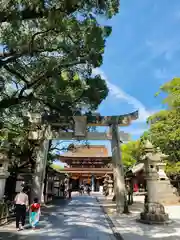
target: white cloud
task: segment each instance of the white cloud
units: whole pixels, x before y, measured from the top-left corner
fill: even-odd
[[[119,87],[109,82],[108,78],[107,77],[104,72],[100,69],[96,69],[98,68],[94,69],[93,70],[93,75],[101,75],[102,78],[106,80],[108,87],[110,91],[110,94],[117,99],[120,99],[125,101],[129,104],[132,105],[134,111],[135,110],[139,110],[139,119],[136,121],[144,122],[146,121],[148,117],[154,113],[156,111],[148,111],[145,106],[144,106],[142,102],[141,102],[137,99],[134,97],[130,95],[124,91]]]
[[[162,56],[160,55],[164,55],[164,56],[167,61],[171,61],[174,54],[175,53],[178,51],[179,51],[180,47],[179,45],[180,41],[179,36],[177,38],[176,34],[174,37],[166,38],[159,37],[159,39],[157,40],[147,40],[145,43],[148,48],[149,48],[150,52],[150,60],[154,59],[155,58]]]
[[[136,128],[132,128],[132,129],[127,131],[127,128],[126,131],[127,132],[131,133],[129,134],[132,135],[142,135],[144,132],[148,130],[148,126],[147,128],[142,128],[138,127],[140,128],[137,127]]]

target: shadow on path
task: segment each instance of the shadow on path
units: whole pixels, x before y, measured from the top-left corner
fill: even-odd
[[[87,196],[79,196],[81,197],[76,197],[67,203],[67,201],[63,204],[59,205],[57,200],[56,205],[51,206],[43,211],[38,229],[34,231],[30,229],[26,229],[20,232],[10,231],[5,230],[1,229],[0,235],[0,239],[25,240],[31,240],[29,239],[38,240],[55,240],[59,239],[64,240],[86,240],[84,239],[93,240],[107,240],[114,239],[113,234],[98,203],[96,202],[96,198]]]
[[[99,196],[98,198],[105,211],[108,215],[110,220],[112,223],[113,227],[115,227],[115,231],[121,235],[121,239],[136,240],[180,240],[180,206],[166,206],[166,212],[169,213],[169,216],[173,223],[166,225],[148,225],[137,222],[137,220],[140,216],[140,212],[143,211],[144,206],[143,201],[143,197],[135,197],[135,201],[133,205],[129,207],[132,214],[127,215],[123,214],[116,214],[115,210],[117,205],[111,201],[106,199],[102,196]]]

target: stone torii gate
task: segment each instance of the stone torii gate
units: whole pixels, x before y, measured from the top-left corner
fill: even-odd
[[[36,157],[36,167],[33,178],[32,191],[32,195],[36,196],[43,201],[43,193],[45,173],[49,144],[49,140],[59,139],[64,140],[110,140],[112,149],[112,158],[114,169],[115,190],[117,206],[117,212],[122,212],[124,205],[124,199],[125,191],[124,180],[123,165],[121,159],[120,142],[129,140],[129,135],[123,132],[119,132],[119,126],[126,126],[130,125],[132,120],[137,120],[138,116],[138,111],[136,111],[131,113],[123,115],[115,116],[102,116],[98,115],[94,116],[90,115],[76,116],[64,117],[42,116],[39,114],[29,114],[27,119],[30,131],[29,132],[29,139],[33,140],[37,142]],[[108,126],[110,129],[109,133],[95,132],[88,132],[87,127],[91,126]],[[61,129],[70,129],[72,132],[67,132]]]

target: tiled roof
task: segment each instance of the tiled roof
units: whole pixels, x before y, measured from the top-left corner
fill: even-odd
[[[107,150],[106,146],[102,145],[90,145],[88,146],[82,145],[78,146],[76,146],[76,147],[73,151],[69,151],[65,153],[61,154],[61,157],[108,157],[108,148]]]

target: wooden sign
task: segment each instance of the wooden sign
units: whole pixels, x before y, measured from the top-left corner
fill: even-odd
[[[74,136],[77,137],[85,137],[87,131],[86,126],[87,128],[87,117],[85,116],[74,116],[73,118],[75,123],[74,126]]]

